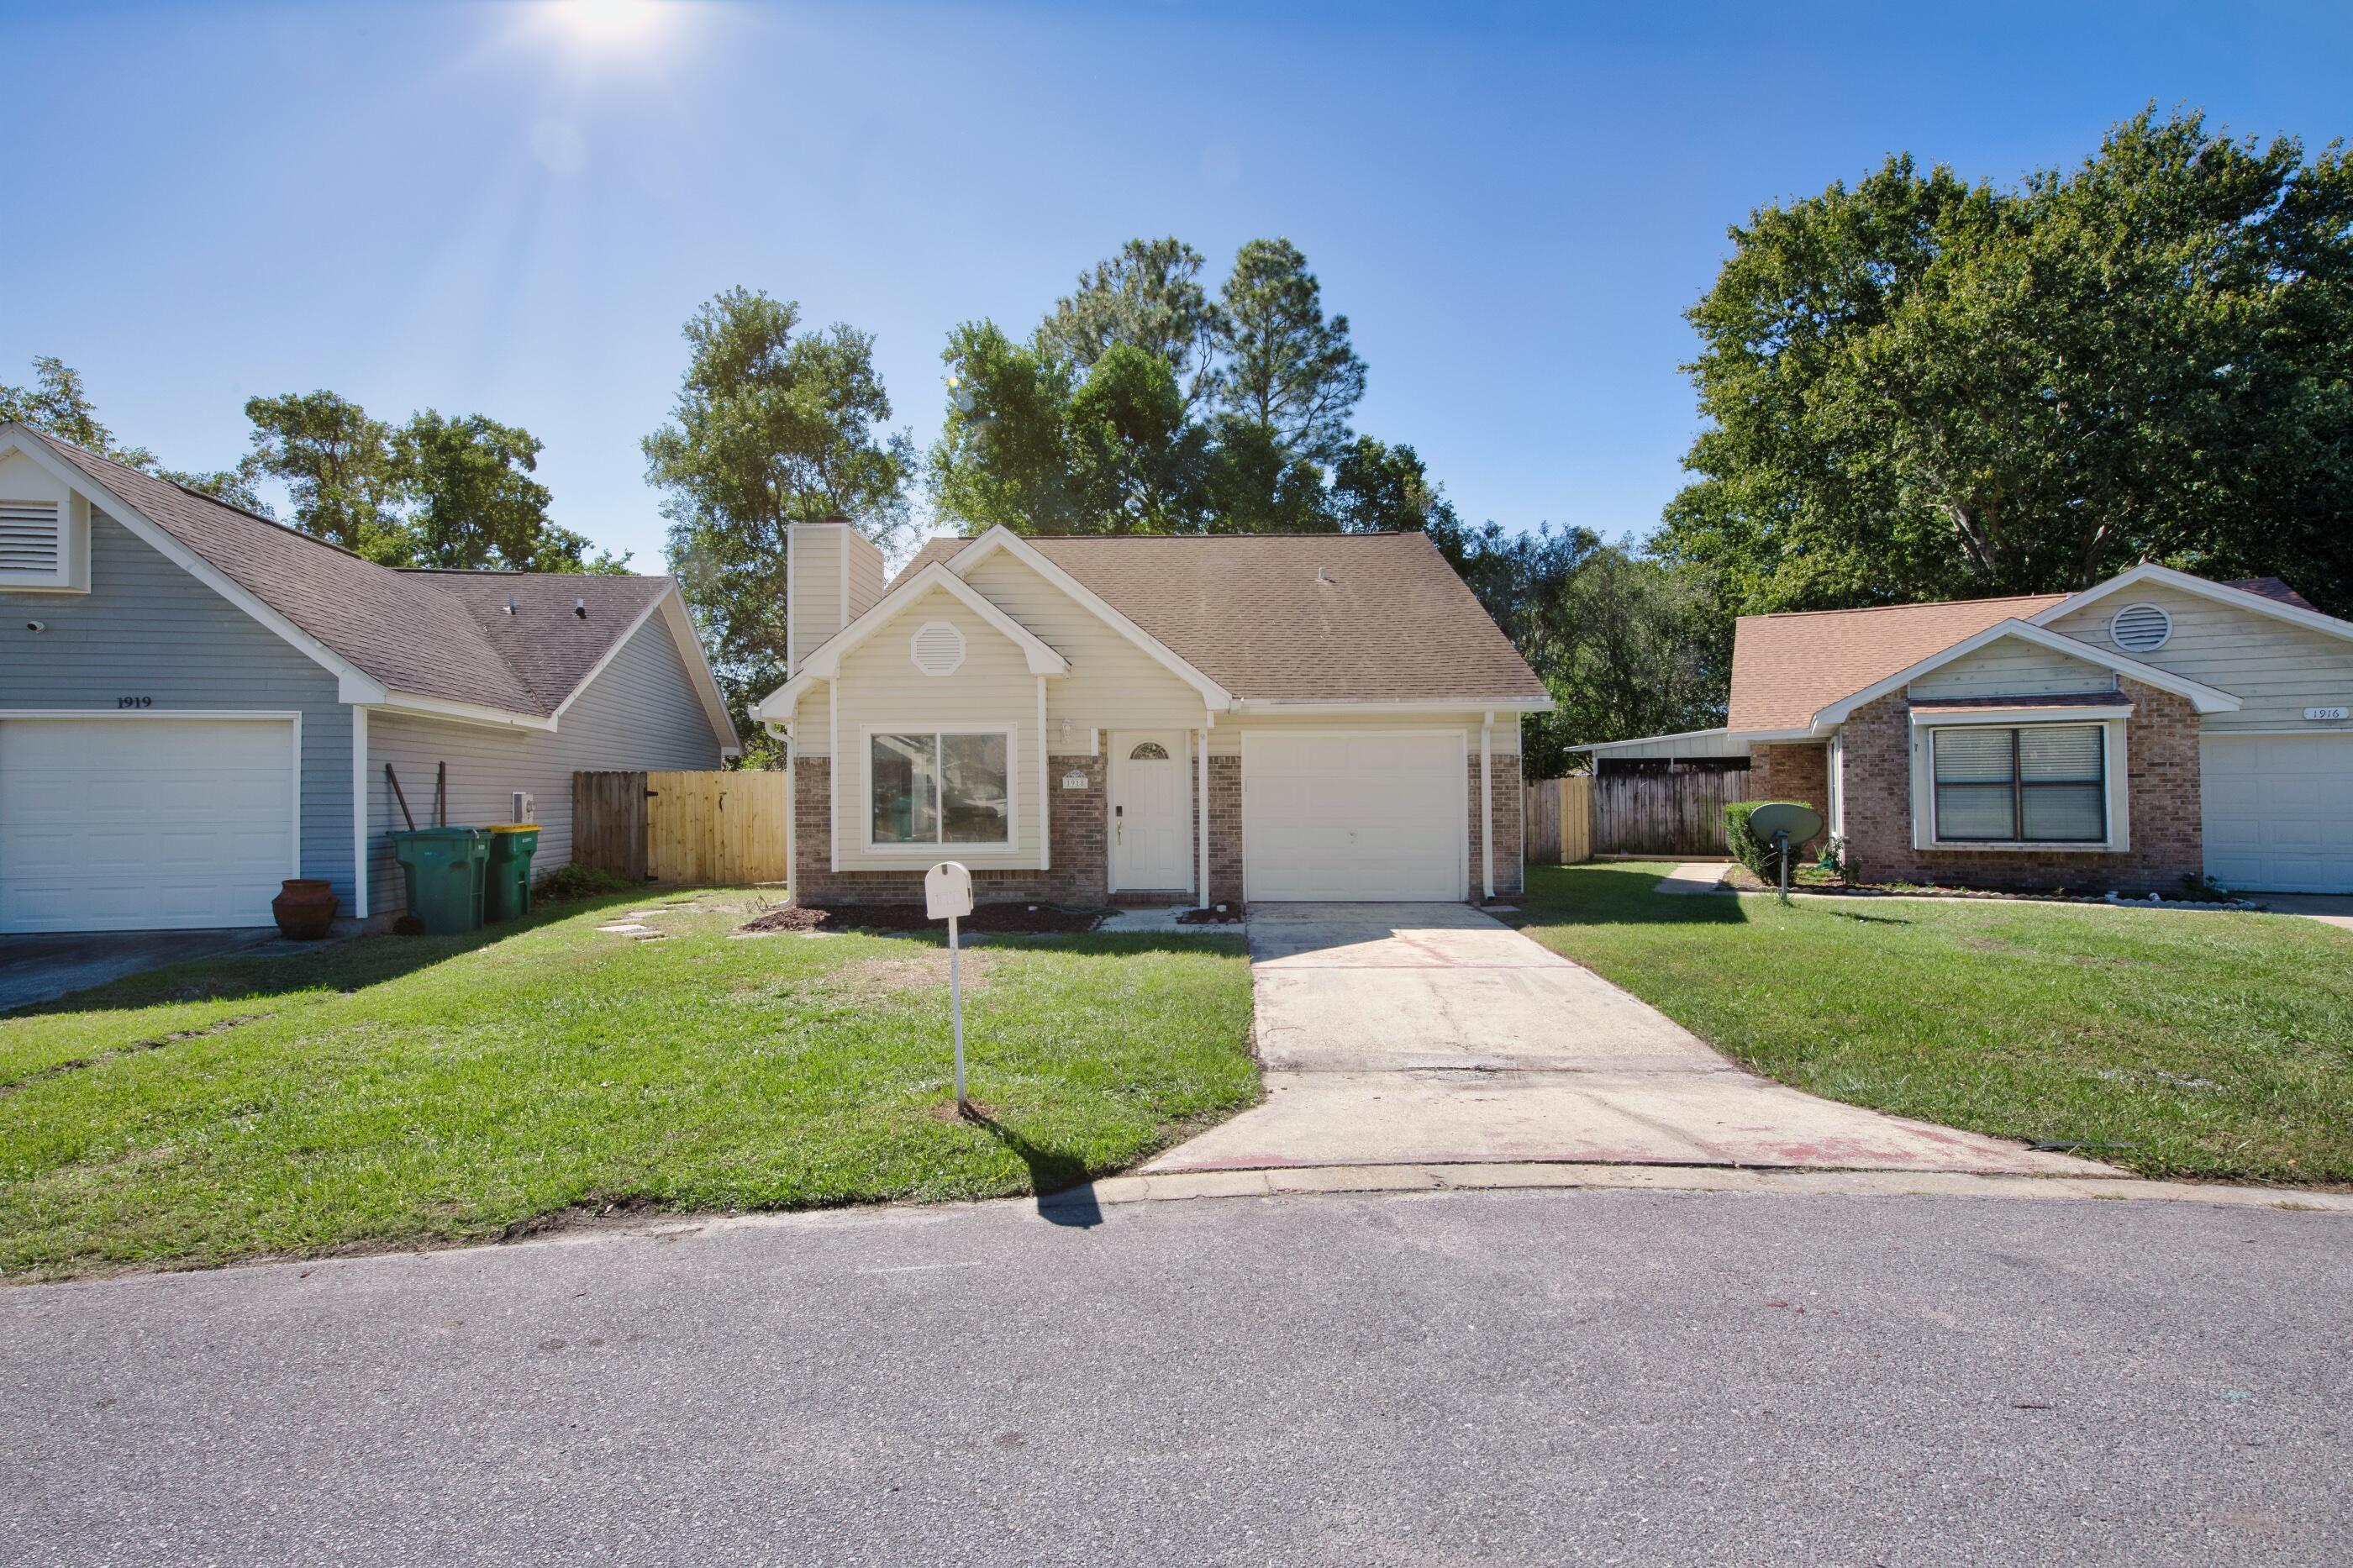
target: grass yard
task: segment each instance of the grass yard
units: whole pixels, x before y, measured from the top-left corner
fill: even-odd
[[[1799,900],[1785,909],[1768,896],[1662,896],[1651,889],[1668,865],[1614,864],[1530,868],[1522,923],[1529,935],[1631,991],[1730,1055],[1786,1083],[1832,1099],[2000,1136],[2128,1146],[2084,1152],[2147,1175],[2293,1184],[2353,1183],[2353,941],[2342,931],[2297,917],[1969,900]]]
[[[994,1112],[987,1127],[944,1119],[951,1072],[944,944],[938,939],[858,935],[730,937],[761,902],[746,893],[705,893],[597,900],[467,939],[375,937],[284,960],[210,960],[149,973],[0,1021],[0,1274],[47,1278],[114,1266],[206,1265],[248,1257],[483,1237],[586,1205],[777,1208],[1031,1193],[1120,1168],[1256,1099],[1246,960],[1235,936],[999,938],[965,952],[969,1091]],[[600,935],[595,927],[631,910],[655,910],[664,941]]]

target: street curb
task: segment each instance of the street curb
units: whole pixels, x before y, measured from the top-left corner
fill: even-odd
[[[2353,1194],[2117,1178],[1998,1175],[1944,1171],[1848,1171],[1561,1163],[1480,1163],[1472,1164],[1379,1164],[1288,1167],[1114,1177],[1037,1199],[1041,1213],[1065,1207],[1210,1199],[1379,1193],[1546,1189],[1625,1190],[1819,1196],[1969,1196],[2084,1201],[2158,1201],[2353,1215]]]

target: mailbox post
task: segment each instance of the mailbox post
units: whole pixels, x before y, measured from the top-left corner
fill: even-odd
[[[951,964],[951,998],[955,1058],[955,1092],[957,1115],[970,1115],[965,1091],[964,1041],[960,984],[959,919],[972,913],[973,902],[970,874],[964,865],[955,862],[943,862],[932,867],[925,876],[924,886],[928,918],[947,920]]]

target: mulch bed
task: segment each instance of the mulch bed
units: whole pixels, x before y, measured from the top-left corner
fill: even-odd
[[[1924,898],[1970,900],[2107,904],[2122,907],[2210,910],[2247,910],[2260,907],[2250,900],[2202,900],[2176,894],[2161,895],[2153,900],[2147,895],[2115,895],[2060,888],[1981,889],[1950,885],[1854,882],[1841,879],[1802,881],[1792,879],[1792,893],[1842,895],[1862,898],[1884,897]],[[1778,891],[1778,882],[1763,879],[1744,866],[1734,865],[1725,879],[1726,885],[1740,891]]]
[[[1243,909],[1239,906],[1229,906],[1222,910],[1215,908],[1199,908],[1186,910],[1176,916],[1176,923],[1186,925],[1243,924],[1246,918]]]
[[[780,906],[738,928],[743,932],[800,932],[857,929],[890,931],[944,929],[945,922],[930,918],[922,903],[909,901],[824,908],[793,905]],[[1021,933],[1087,932],[1096,929],[1103,918],[1101,910],[1073,910],[1049,904],[990,903],[976,905],[974,913],[960,920],[959,930]]]

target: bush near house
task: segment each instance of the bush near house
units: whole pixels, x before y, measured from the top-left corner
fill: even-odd
[[[1750,818],[1755,811],[1768,805],[1788,805],[1809,807],[1808,803],[1798,801],[1750,800],[1727,803],[1725,807],[1727,847],[1739,862],[1768,883],[1778,884],[1780,867],[1778,848],[1770,839],[1759,837],[1751,828]],[[1791,865],[1793,872],[1803,858],[1793,847]]]

